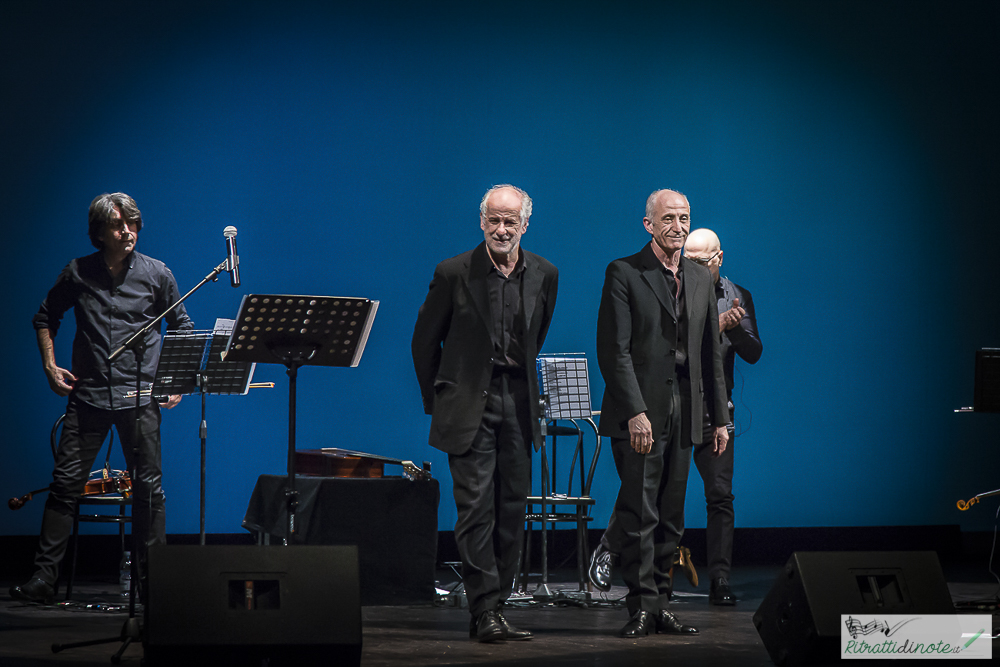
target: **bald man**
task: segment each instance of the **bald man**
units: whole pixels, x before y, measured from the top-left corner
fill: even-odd
[[[686,196],[674,190],[657,190],[648,197],[643,225],[651,237],[638,253],[611,262],[606,271],[597,324],[597,359],[605,384],[599,432],[608,438],[621,484],[614,508],[619,528],[623,579],[629,588],[625,601],[631,618],[618,634],[631,639],[646,636],[652,632],[689,635],[699,632],[694,627],[682,624],[668,608],[672,584],[671,563],[684,529],[684,502],[692,445],[704,444],[720,456],[727,447],[729,414],[721,354],[718,311],[710,271],[681,256],[690,228],[690,206]]]
[[[730,412],[730,428],[732,428],[734,407],[732,400],[735,359],[737,353],[746,363],[754,364],[759,360],[763,348],[758,332],[753,301],[750,291],[719,275],[724,257],[719,238],[711,229],[697,229],[689,235],[684,252],[685,257],[709,269],[713,278],[720,316],[719,326],[722,333],[723,361]],[[709,576],[711,580],[709,598],[711,604],[727,606],[736,605],[736,600],[728,581],[731,567],[734,529],[734,514],[732,484],[734,465],[734,435],[732,431],[728,448],[721,456],[716,457],[703,446],[694,447],[694,461],[704,483],[707,511],[707,527],[706,534]]]
[[[751,292],[719,274],[724,256],[718,236],[711,230],[703,228],[691,231],[684,245],[684,257],[710,270],[718,305],[721,346],[730,417],[730,437],[728,447],[718,456],[705,438],[693,448],[693,457],[704,484],[707,509],[707,526],[706,535],[710,584],[709,602],[714,605],[731,606],[737,602],[729,584],[734,530],[734,514],[732,484],[734,462],[733,401],[735,355],[739,355],[747,363],[755,365],[762,353]],[[592,554],[589,573],[592,583],[602,591],[610,588],[611,560],[620,552],[621,536],[613,513],[599,547]]]

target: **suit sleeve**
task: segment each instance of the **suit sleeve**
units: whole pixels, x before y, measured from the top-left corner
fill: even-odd
[[[558,286],[558,270],[553,267],[553,272],[546,291],[546,307],[544,313],[544,318],[540,325],[536,350],[542,349],[553,314],[556,301]]]
[[[726,426],[730,421],[730,412],[728,406],[728,395],[724,372],[718,308],[716,298],[708,298],[709,310],[705,325],[701,347],[702,355],[702,376],[709,381],[703,381],[706,405],[710,414],[712,427]],[[711,375],[706,378],[706,369],[711,369]]]
[[[643,399],[633,365],[631,354],[632,325],[630,303],[630,289],[621,267],[615,261],[607,267],[598,316],[597,329],[597,352],[598,364],[606,385],[606,390],[614,402],[621,407],[624,417],[629,418],[646,411],[647,407]]]
[[[725,332],[727,337],[738,355],[746,362],[750,364],[755,364],[761,356],[763,347],[758,332],[753,301],[750,291],[737,286],[741,306],[746,312],[739,325]]]
[[[452,296],[449,282],[439,267],[435,271],[425,302],[420,307],[411,342],[411,351],[415,370],[421,393],[425,414],[432,414],[435,392],[434,382],[440,366],[443,342],[449,327],[452,314]]]

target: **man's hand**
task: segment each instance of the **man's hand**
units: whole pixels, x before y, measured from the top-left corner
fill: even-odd
[[[741,308],[739,304],[739,298],[734,298],[732,308],[719,315],[719,327],[721,332],[731,329],[737,326],[745,315],[745,309]]]
[[[182,395],[169,395],[166,402],[159,403],[160,406],[167,409],[171,409],[177,405],[182,400]]]
[[[653,440],[650,423],[644,412],[638,414],[629,420],[630,445],[638,454],[646,454],[651,451]]]
[[[729,437],[727,426],[719,426],[715,428],[715,432],[713,456],[717,457],[722,455],[725,451],[728,443]]]
[[[70,394],[77,379],[70,371],[54,365],[44,369],[51,389],[59,396],[64,397]]]

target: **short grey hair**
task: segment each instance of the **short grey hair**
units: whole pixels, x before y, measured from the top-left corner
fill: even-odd
[[[522,225],[527,222],[532,212],[532,201],[529,195],[523,190],[510,184],[500,184],[492,187],[486,192],[481,201],[480,208],[481,216],[486,217],[487,202],[490,196],[495,192],[502,189],[511,189],[515,191],[519,194],[521,199],[520,218],[520,222]]]
[[[114,209],[118,210],[122,220],[136,225],[136,232],[141,231],[143,224],[141,214],[134,199],[125,193],[118,192],[109,194],[105,193],[98,196],[91,202],[88,213],[88,234],[93,246],[100,250],[104,247],[102,236],[105,229],[111,220]]]
[[[672,192],[683,197],[684,197],[687,202],[688,198],[684,194],[679,191],[670,189],[659,189],[650,194],[646,201],[645,210],[645,218],[652,219],[653,212],[656,200],[659,194],[665,192]],[[688,203],[690,207],[689,201]]]

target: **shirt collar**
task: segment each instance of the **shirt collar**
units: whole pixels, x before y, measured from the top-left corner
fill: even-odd
[[[653,241],[650,242],[652,251],[657,259],[665,270],[675,273],[672,269],[667,267],[667,254]],[[676,273],[680,273],[684,262],[679,262]]]
[[[490,254],[488,248],[486,249],[488,257],[490,261],[491,270],[501,277],[508,279],[519,275],[524,271],[525,265],[525,254],[523,248],[518,247],[518,259],[514,268],[508,276],[506,276],[501,272]]]

